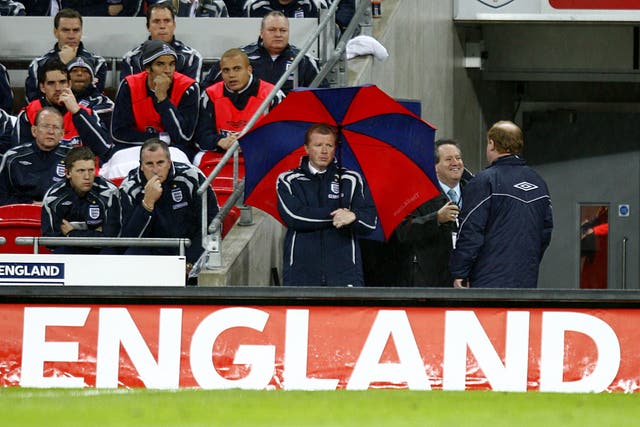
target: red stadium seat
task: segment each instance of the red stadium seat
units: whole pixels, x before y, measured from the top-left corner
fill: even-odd
[[[220,161],[224,154],[209,151],[204,153],[198,166],[203,173],[207,176],[210,174]],[[233,177],[233,160],[229,160],[222,169],[216,179],[223,177]],[[239,159],[238,175],[241,180],[245,176],[244,159],[240,154]]]
[[[19,246],[15,244],[15,238],[20,236],[29,237],[41,237],[41,207],[36,205],[26,204],[15,204],[11,205],[0,206],[0,236],[6,237],[6,245],[0,245],[0,253],[33,253],[33,246]],[[51,253],[43,246],[39,246],[39,253]]]
[[[220,206],[224,204],[233,192],[233,161],[229,160],[221,170],[217,177],[212,181],[211,185],[216,195],[217,200]],[[215,152],[206,152],[202,157],[198,166],[207,177],[219,163],[224,154]],[[238,219],[240,214],[238,209],[234,206],[223,222],[223,237],[228,232]],[[238,167],[238,178],[241,179],[245,177],[245,170],[244,159],[240,155]]]

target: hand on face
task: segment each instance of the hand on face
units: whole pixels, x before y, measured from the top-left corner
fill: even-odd
[[[152,209],[162,194],[162,183],[160,182],[160,178],[156,175],[151,177],[144,187],[144,197],[143,201],[144,205]]]
[[[160,178],[156,175],[150,178],[145,186],[144,191],[144,197],[143,201],[146,206],[153,208],[158,199],[161,197],[163,191],[161,182]]]
[[[66,64],[70,61],[77,56],[77,52],[78,48],[77,46],[73,47],[68,45],[63,45],[60,49],[59,53],[58,53],[61,60],[64,64]]]
[[[64,105],[67,110],[74,114],[80,110],[80,106],[79,106],[75,97],[71,89],[70,88],[66,88],[62,90],[62,91],[59,97],[59,101],[60,105]]]
[[[159,74],[154,77],[153,82],[153,88],[155,92],[157,100],[160,102],[164,101],[168,96],[168,91],[170,86],[173,80],[168,76],[164,74]]]

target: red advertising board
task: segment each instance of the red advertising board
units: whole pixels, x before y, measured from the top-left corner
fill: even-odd
[[[474,389],[521,391],[599,392],[604,391],[637,392],[640,384],[640,311],[633,309],[564,309],[329,307],[248,306],[68,305],[2,304],[0,310],[0,385],[34,387],[98,387],[197,388],[295,389],[312,390],[390,388],[461,390]]]
[[[640,0],[549,0],[549,4],[554,8],[559,9],[571,9],[578,10],[582,9],[615,10],[633,10],[640,9]]]

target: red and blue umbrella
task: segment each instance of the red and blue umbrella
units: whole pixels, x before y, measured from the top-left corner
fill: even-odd
[[[433,127],[375,86],[362,86],[324,89],[306,89],[290,92],[282,102],[258,122],[254,128],[239,140],[245,162],[245,203],[263,210],[281,221],[277,206],[276,180],[279,174],[299,165],[301,157],[305,155],[304,144],[304,134],[312,124],[323,122],[339,128],[340,139],[336,152],[336,158],[343,167],[359,172],[365,179],[375,204],[378,216],[378,228],[369,238],[386,239],[405,216],[423,203],[438,195],[440,191],[435,173],[433,156],[435,131]]]

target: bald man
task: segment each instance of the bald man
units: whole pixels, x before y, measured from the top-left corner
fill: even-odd
[[[454,287],[503,288],[537,288],[538,269],[544,253],[550,242],[553,225],[551,200],[547,186],[539,174],[526,165],[521,155],[524,144],[522,130],[510,121],[499,121],[490,128],[487,134],[486,156],[490,165],[476,176],[462,191],[463,202],[456,247],[451,256],[449,265]]]

